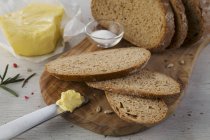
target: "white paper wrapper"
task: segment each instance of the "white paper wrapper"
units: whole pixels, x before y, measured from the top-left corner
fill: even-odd
[[[0,15],[2,15],[13,12],[17,11],[32,3],[46,3],[55,5],[59,5],[63,6],[65,13],[65,14],[62,20],[61,27],[64,31],[63,36],[64,42],[70,41],[71,37],[72,37],[79,34],[83,32],[84,24],[82,21],[82,14],[81,9],[77,3],[76,4],[74,0],[0,0]],[[0,27],[0,46],[7,50],[8,51],[17,58],[22,59],[28,60],[32,62],[38,63],[43,61],[51,57],[61,53],[64,51],[64,46],[62,42],[58,43],[56,49],[53,53],[41,56],[33,57],[27,57],[21,56],[15,53],[12,47],[7,40],[2,31]]]

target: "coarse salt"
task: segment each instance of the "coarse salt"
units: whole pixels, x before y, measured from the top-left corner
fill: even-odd
[[[118,43],[118,39],[115,39],[115,38],[117,35],[110,31],[106,30],[97,30],[99,31],[95,31],[91,33],[92,38],[95,42],[106,46],[110,45],[115,44],[116,40]]]

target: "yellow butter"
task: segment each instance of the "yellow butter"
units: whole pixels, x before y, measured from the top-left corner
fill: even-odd
[[[36,56],[46,54],[51,52],[55,50],[57,43],[61,37],[60,25],[64,14],[64,9],[60,6],[56,6],[48,4],[32,4],[30,5],[29,5],[23,9],[14,13],[8,14],[0,17],[0,26],[2,27],[3,31],[4,34],[13,48],[16,53],[23,56]]]
[[[80,93],[73,90],[69,90],[65,92],[63,92],[61,93],[61,97],[56,103],[57,105],[65,111],[68,111],[73,112],[74,109],[78,107],[85,101],[84,97],[80,95]]]

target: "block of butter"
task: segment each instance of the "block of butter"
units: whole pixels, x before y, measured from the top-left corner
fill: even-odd
[[[80,93],[73,90],[67,90],[66,92],[62,92],[61,94],[61,98],[56,102],[57,105],[65,111],[68,111],[73,112],[75,108],[76,108],[82,105],[82,104],[85,100],[83,96],[80,95]]]
[[[5,36],[10,44],[13,48],[15,52],[16,53],[23,56],[37,56],[47,54],[54,51],[57,44],[57,43],[62,36],[61,35],[60,26],[64,13],[64,9],[60,6],[56,6],[48,4],[41,4],[35,3],[27,6],[21,10],[19,11],[2,16],[0,16],[0,25],[2,29]]]

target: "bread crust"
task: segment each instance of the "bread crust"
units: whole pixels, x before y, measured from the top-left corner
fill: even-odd
[[[187,17],[188,23],[188,31],[187,36],[183,44],[187,46],[194,43],[199,40],[202,36],[204,31],[204,19],[202,15],[202,9],[199,0],[182,0],[183,4],[184,4]]]
[[[185,11],[185,8],[181,0],[170,0],[171,5],[174,13],[175,25],[175,33],[171,43],[169,46],[169,48],[175,48],[173,49],[180,48],[184,41],[187,35],[188,27],[188,23]]]
[[[155,52],[162,52],[169,46],[171,42],[175,32],[175,29],[174,14],[170,4],[169,0],[159,0],[164,4],[162,4],[164,11],[164,12],[166,16],[165,34],[163,35],[159,45],[159,47],[156,47],[150,51]]]

